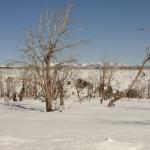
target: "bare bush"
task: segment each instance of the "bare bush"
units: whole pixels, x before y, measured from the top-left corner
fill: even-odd
[[[113,75],[115,71],[115,69],[111,67],[109,62],[105,60],[104,59],[103,64],[100,68],[100,73],[99,84],[97,88],[97,89],[99,93],[99,97],[101,97],[101,104],[103,101],[104,100],[110,99],[113,95],[113,89],[111,85]]]
[[[90,98],[92,93],[93,85],[89,82],[82,79],[77,79],[75,83],[75,86],[77,93],[78,98],[81,103],[81,99],[82,100],[85,98]],[[83,98],[80,97],[80,92],[84,89],[87,88],[87,96],[86,96]]]

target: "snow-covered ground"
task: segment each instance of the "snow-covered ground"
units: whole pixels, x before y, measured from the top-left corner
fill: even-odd
[[[111,84],[114,90],[115,89],[121,91],[123,91],[128,88],[128,86],[133,80],[137,74],[138,72],[138,70],[120,69],[114,69],[112,72]],[[80,78],[88,81],[92,83],[93,84],[98,83],[100,76],[100,70],[96,69],[75,69],[77,70],[73,70],[73,77],[76,79]],[[150,79],[150,71],[149,69],[145,69],[141,74],[135,86],[141,88],[145,86],[147,87],[148,82]]]
[[[86,101],[81,104],[72,100],[67,102],[66,107],[66,111],[61,112],[56,111],[49,113],[43,112],[45,109],[45,103],[41,103],[40,101],[31,100],[27,100],[22,102],[11,102],[9,106],[4,104],[3,99],[0,99],[0,150],[150,150],[150,143],[149,145],[150,138],[150,100],[132,100],[128,101],[127,99],[116,103],[116,106],[111,108],[105,107],[108,102],[103,104],[103,105],[99,103],[99,100]],[[72,107],[67,111],[70,106]]]
[[[122,91],[123,91],[128,88],[128,87],[135,77],[138,71],[137,69],[113,69],[112,74],[112,76],[110,84],[112,87],[114,91],[113,90],[114,94],[117,90]],[[77,79],[82,79],[87,81],[91,83],[92,85],[97,86],[98,86],[100,78],[100,70],[98,69],[90,69],[86,68],[88,69],[72,69],[72,73],[69,77],[68,80],[70,80],[72,85],[72,86],[68,92],[69,94],[73,92],[75,93],[76,91],[74,84]],[[13,69],[1,68],[0,71],[0,83],[2,79],[2,81],[4,89],[4,93],[6,93],[7,85],[7,80],[8,78],[12,78],[13,80],[13,84],[14,90],[18,92],[19,94],[21,87],[22,89],[22,78],[23,70],[21,69]],[[150,82],[150,69],[145,69],[141,74],[138,80],[135,85],[135,89],[142,90],[140,89],[145,89],[149,86]],[[112,70],[108,70],[108,77],[109,79],[109,74],[111,71]],[[145,93],[146,96],[147,92],[147,90]],[[29,75],[30,78],[30,72],[28,75]],[[106,83],[108,80],[107,78]],[[102,73],[102,70],[101,71]]]

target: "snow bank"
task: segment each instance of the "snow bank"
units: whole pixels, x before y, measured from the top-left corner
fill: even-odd
[[[20,102],[16,102],[14,106],[12,101],[9,106],[4,104],[3,100],[0,100],[0,149],[5,150],[72,150],[150,150],[149,140],[150,142],[150,112],[150,100],[144,100],[140,101],[135,99],[129,101],[126,99],[117,103],[115,107],[110,108],[106,107],[106,102],[102,106],[98,100],[87,101],[81,104],[72,100],[68,101],[66,107],[72,102],[71,110],[62,112],[50,112],[52,113],[41,112],[39,108],[44,109],[45,104],[38,101],[32,100],[28,100]]]

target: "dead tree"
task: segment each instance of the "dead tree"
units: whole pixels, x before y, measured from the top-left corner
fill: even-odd
[[[147,52],[143,62],[139,68],[138,72],[134,79],[129,86],[128,89],[127,89],[121,94],[116,98],[112,99],[108,104],[108,108],[109,107],[113,106],[114,103],[122,98],[127,95],[128,91],[130,91],[133,87],[137,81],[141,74],[143,70],[145,65],[150,59],[150,48],[147,48],[146,50]]]
[[[23,84],[19,94],[18,96],[20,101],[22,101],[24,96],[25,90],[24,84]]]
[[[6,94],[8,98],[12,98],[11,97],[15,90],[14,83],[14,79],[12,77],[8,77],[6,80]]]
[[[78,99],[80,99],[80,94],[81,90],[85,88],[85,84],[83,84],[83,80],[81,79],[77,79],[75,83],[75,87],[77,92]]]
[[[38,89],[37,78],[38,77],[34,76],[33,81],[33,91],[32,95],[34,99],[37,99],[38,95]]]
[[[59,55],[61,54],[66,50],[68,54],[67,48],[68,49],[72,48],[75,46],[85,43],[85,41],[71,41],[70,35],[74,32],[69,28],[71,23],[70,18],[70,14],[72,6],[71,4],[70,4],[65,7],[56,11],[51,14],[48,13],[50,12],[46,12],[43,16],[43,13],[40,18],[40,22],[38,27],[38,31],[29,30],[26,34],[25,39],[25,48],[21,49],[23,56],[24,59],[23,64],[25,64],[31,71],[32,69],[33,74],[37,76],[37,84],[41,87],[41,91],[46,103],[46,111],[50,113],[53,109],[52,102],[54,99],[54,90],[55,84],[54,80],[55,76],[55,71],[57,72],[56,64],[60,64],[58,65],[61,66],[66,62],[70,62],[74,60],[74,58],[71,58],[63,57],[67,55]]]
[[[26,78],[28,78],[27,73],[28,75],[28,68],[25,67],[22,72],[21,78],[22,80],[22,86],[19,94],[18,95],[20,101],[22,101],[24,96],[25,96],[25,92],[27,95],[27,85],[26,87],[28,79]]]
[[[100,101],[101,101],[102,104],[103,100],[106,100],[112,97],[112,94],[113,90],[111,86],[112,77],[114,72],[114,71],[113,67],[112,69],[109,62],[106,62],[106,60],[104,60],[103,64],[100,68],[100,77],[99,84],[97,88],[99,91],[99,97],[101,97]]]
[[[54,69],[53,80],[53,88],[52,86],[53,94],[52,92],[53,96],[53,99],[57,102],[58,99],[59,101],[59,105],[58,103],[56,104],[61,107],[58,108],[54,108],[56,109],[60,109],[61,108],[61,112],[64,108],[65,109],[64,103],[64,99],[65,93],[64,95],[65,88],[64,86],[67,81],[67,77],[70,76],[70,67],[68,63],[67,62],[67,66],[62,66],[64,67],[60,66],[63,64],[57,64]]]

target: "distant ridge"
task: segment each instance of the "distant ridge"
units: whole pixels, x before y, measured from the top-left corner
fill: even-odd
[[[70,64],[65,64],[62,66],[67,67],[68,65],[75,69],[102,69],[104,66],[102,63],[83,63],[81,64],[74,63]],[[131,70],[135,69],[139,69],[140,65],[129,65],[118,63],[110,63],[106,65],[105,67],[109,69],[131,69]],[[0,65],[0,69],[22,69],[25,67],[16,66]],[[150,69],[150,66],[145,66],[144,69]],[[56,64],[52,64],[52,67],[56,66],[54,65]]]

